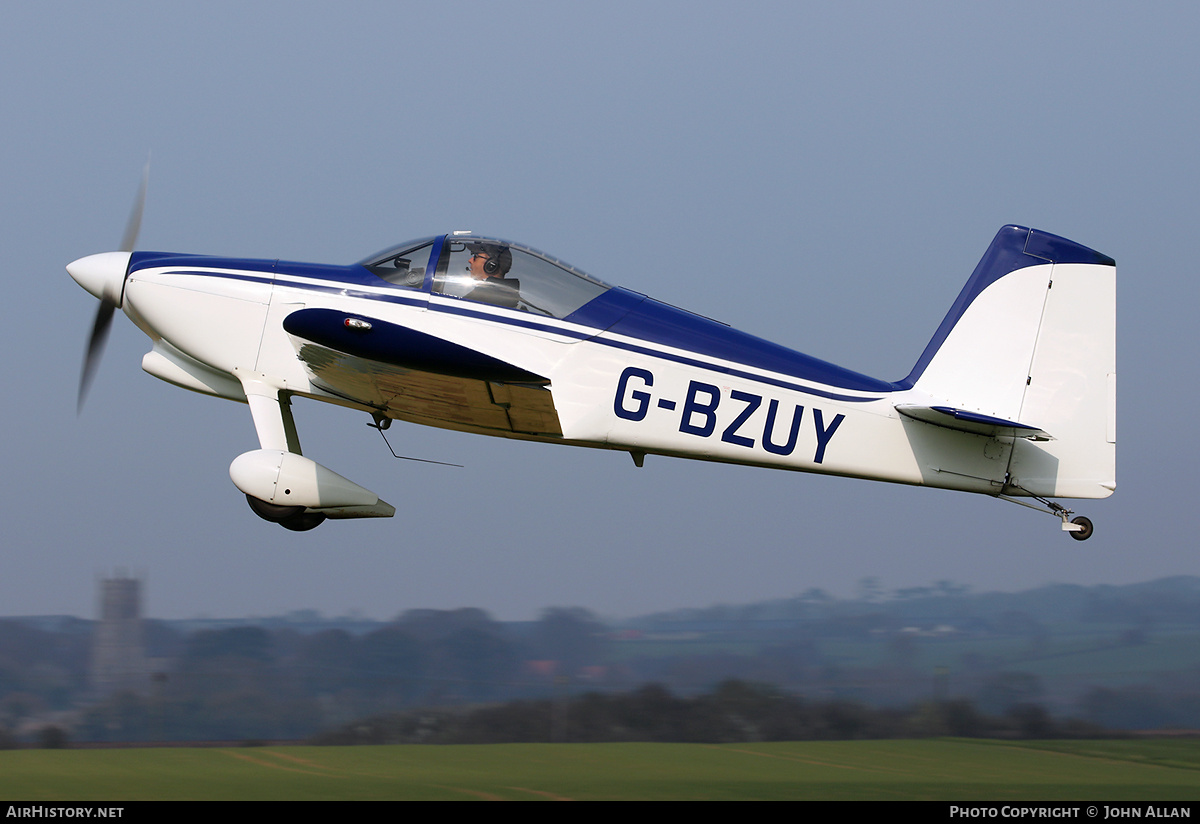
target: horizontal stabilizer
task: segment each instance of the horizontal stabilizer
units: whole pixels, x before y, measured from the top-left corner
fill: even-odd
[[[992,437],[1009,436],[1039,441],[1053,440],[1052,436],[1036,426],[946,406],[896,405],[897,411],[909,418],[945,428]]]

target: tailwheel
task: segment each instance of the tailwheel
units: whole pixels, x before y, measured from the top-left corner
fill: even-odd
[[[996,495],[997,498],[1058,517],[1061,521],[1063,531],[1067,532],[1074,540],[1081,541],[1087,540],[1092,536],[1094,529],[1092,521],[1084,516],[1071,517],[1075,512],[1053,501],[1043,497],[1034,495],[1029,495],[1043,505],[1041,507],[1007,495]]]
[[[1080,526],[1082,528],[1068,532],[1074,540],[1083,541],[1091,537],[1094,530],[1093,525],[1089,518],[1083,516],[1079,516],[1071,520],[1072,524]]]

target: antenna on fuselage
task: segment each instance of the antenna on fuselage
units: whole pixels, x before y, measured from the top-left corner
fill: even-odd
[[[378,412],[372,413],[373,422],[367,424],[370,428],[375,428],[380,434],[394,458],[406,460],[448,466],[460,468],[464,468],[463,465],[405,456],[398,455],[391,446],[384,431],[390,427],[392,419]]]

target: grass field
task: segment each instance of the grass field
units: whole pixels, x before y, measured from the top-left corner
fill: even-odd
[[[0,797],[16,800],[265,799],[441,799],[445,800],[720,799],[1027,800],[1186,800],[1200,798],[1200,740],[1002,742],[979,740],[883,741],[766,743],[717,745],[657,744],[538,744],[454,746],[297,747],[0,751]]]

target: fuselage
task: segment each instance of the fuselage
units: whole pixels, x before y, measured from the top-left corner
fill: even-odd
[[[450,247],[471,241],[448,236],[417,241],[386,261],[337,266],[144,252],[133,253],[122,297],[124,310],[156,343],[143,365],[153,374],[182,386],[237,400],[247,375],[261,376],[287,392],[399,419],[477,433],[629,451],[639,463],[647,453],[927,485],[994,494],[1004,491],[1012,439],[967,434],[912,420],[897,412],[897,405],[931,403],[912,387],[858,374],[625,289],[601,283],[547,256],[563,273],[526,272],[514,279],[529,305],[506,306],[475,300],[436,278],[455,275]]]

